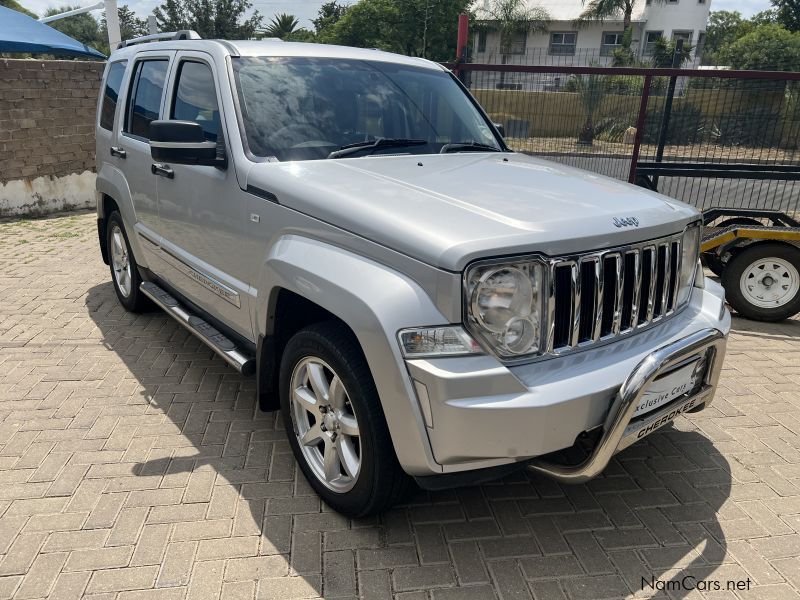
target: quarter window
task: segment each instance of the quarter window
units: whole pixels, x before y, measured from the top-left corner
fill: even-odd
[[[100,127],[107,130],[112,130],[117,106],[119,93],[127,62],[128,61],[120,61],[111,64],[107,75],[100,115]]]
[[[160,110],[168,64],[166,59],[140,61],[136,64],[134,75],[132,79],[131,92],[128,103],[126,125],[124,131],[131,134],[149,140],[149,126],[151,122],[159,118]]]
[[[577,32],[558,32],[556,33],[551,33],[549,52],[553,55],[574,55],[576,50]]]
[[[170,116],[171,119],[194,121],[201,125],[206,140],[217,141],[220,125],[220,117],[213,75],[210,68],[207,64],[193,61],[185,61],[180,64]]]

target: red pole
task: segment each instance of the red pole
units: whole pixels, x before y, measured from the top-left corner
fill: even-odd
[[[457,49],[457,64],[463,63],[466,59],[466,53],[468,42],[469,19],[468,15],[461,13],[458,18]],[[454,72],[458,78],[461,74],[457,68]]]

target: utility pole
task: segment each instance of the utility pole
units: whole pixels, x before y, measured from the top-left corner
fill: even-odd
[[[121,34],[118,15],[117,0],[104,0],[105,12],[108,35],[109,48],[112,52],[117,49],[121,41]]]

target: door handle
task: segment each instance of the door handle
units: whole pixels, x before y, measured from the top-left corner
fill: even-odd
[[[126,158],[127,153],[125,149],[120,146],[112,146],[110,149],[110,153],[112,156],[116,156],[120,158]]]
[[[157,175],[171,179],[174,178],[174,170],[167,165],[163,163],[153,163],[151,166],[151,172],[155,175]]]

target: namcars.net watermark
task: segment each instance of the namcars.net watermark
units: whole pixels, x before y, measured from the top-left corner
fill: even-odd
[[[699,579],[692,575],[685,575],[685,576],[668,580],[660,580],[651,575],[649,578],[641,577],[641,589],[653,591],[688,591],[697,590],[703,592],[726,591],[749,591],[752,583],[750,578],[739,580],[727,580]]]

